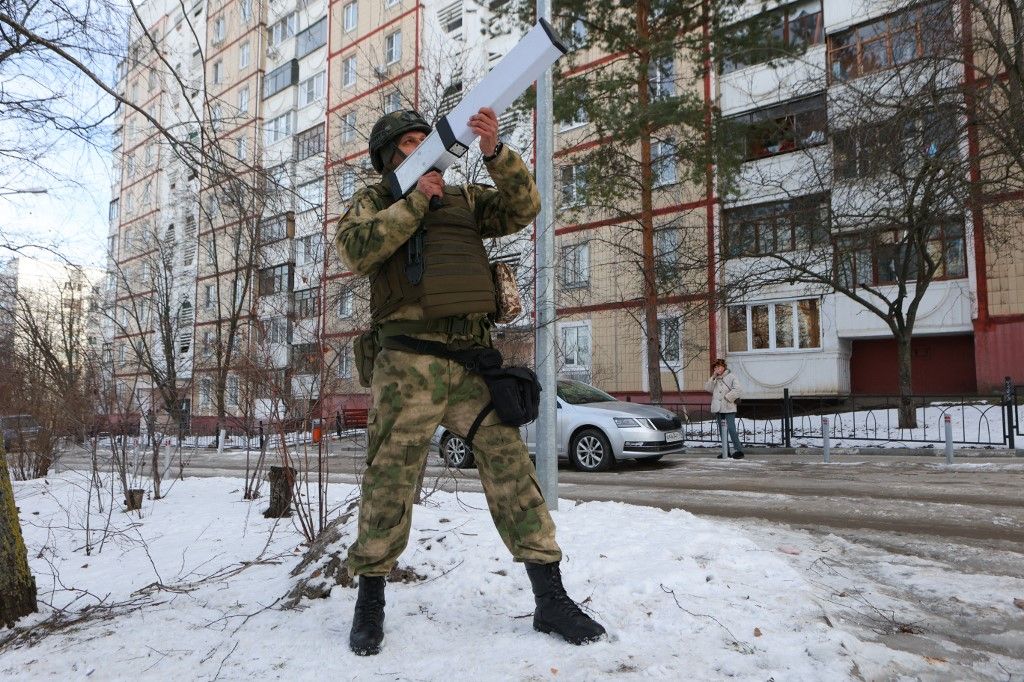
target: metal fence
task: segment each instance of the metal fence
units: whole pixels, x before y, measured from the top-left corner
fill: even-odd
[[[935,445],[945,442],[944,421],[949,415],[953,428],[953,443],[970,446],[1014,449],[1024,436],[1021,422],[1024,394],[1008,378],[1003,393],[989,396],[909,396],[916,420],[914,428],[901,427],[899,417],[901,401],[900,396],[884,395],[818,396],[814,395],[791,395],[787,389],[778,400],[742,401],[738,409],[736,422],[741,441],[746,445],[766,447],[822,447],[822,417],[828,417],[828,430],[832,446],[844,447],[880,445]],[[683,418],[684,441],[694,444],[718,444],[721,438],[717,422],[707,402],[670,402],[661,405]]]

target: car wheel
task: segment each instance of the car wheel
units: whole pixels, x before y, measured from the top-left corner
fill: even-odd
[[[440,444],[441,455],[447,466],[460,469],[472,468],[474,464],[474,456],[471,450],[463,439],[458,435],[446,432],[442,438]]]
[[[596,429],[588,428],[582,430],[573,438],[570,451],[570,459],[576,470],[592,472],[609,470],[613,465],[614,459],[609,442],[603,433]]]

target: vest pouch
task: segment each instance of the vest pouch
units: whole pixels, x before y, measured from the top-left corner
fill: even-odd
[[[501,422],[510,426],[518,427],[535,420],[539,412],[541,386],[535,373],[526,367],[507,367],[481,372],[490,393],[493,408]]]
[[[356,337],[353,347],[353,353],[360,386],[367,388],[371,386],[375,359],[380,349],[377,334],[373,329]]]

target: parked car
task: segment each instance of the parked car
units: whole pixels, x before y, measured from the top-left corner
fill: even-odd
[[[2,431],[5,449],[10,452],[21,449],[27,449],[29,445],[35,441],[40,432],[40,428],[34,417],[30,415],[6,415],[0,417],[0,427]]]
[[[681,452],[683,448],[682,423],[678,415],[657,406],[620,401],[592,386],[573,380],[558,380],[557,385],[557,439],[559,459],[568,459],[579,471],[604,471],[612,467],[618,460],[629,459],[657,461],[665,455]],[[473,466],[473,454],[462,438],[441,426],[434,435],[439,455],[450,467],[464,468]],[[519,428],[532,459],[536,454],[536,421]]]

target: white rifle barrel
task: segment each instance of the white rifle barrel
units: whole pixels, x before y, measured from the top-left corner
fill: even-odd
[[[394,198],[404,197],[415,188],[420,177],[432,170],[442,172],[465,153],[477,136],[468,125],[470,117],[485,107],[489,107],[499,116],[550,66],[568,51],[549,23],[542,18],[475,87],[446,115],[440,119],[432,132],[400,165],[396,170],[386,175],[384,181]]]

